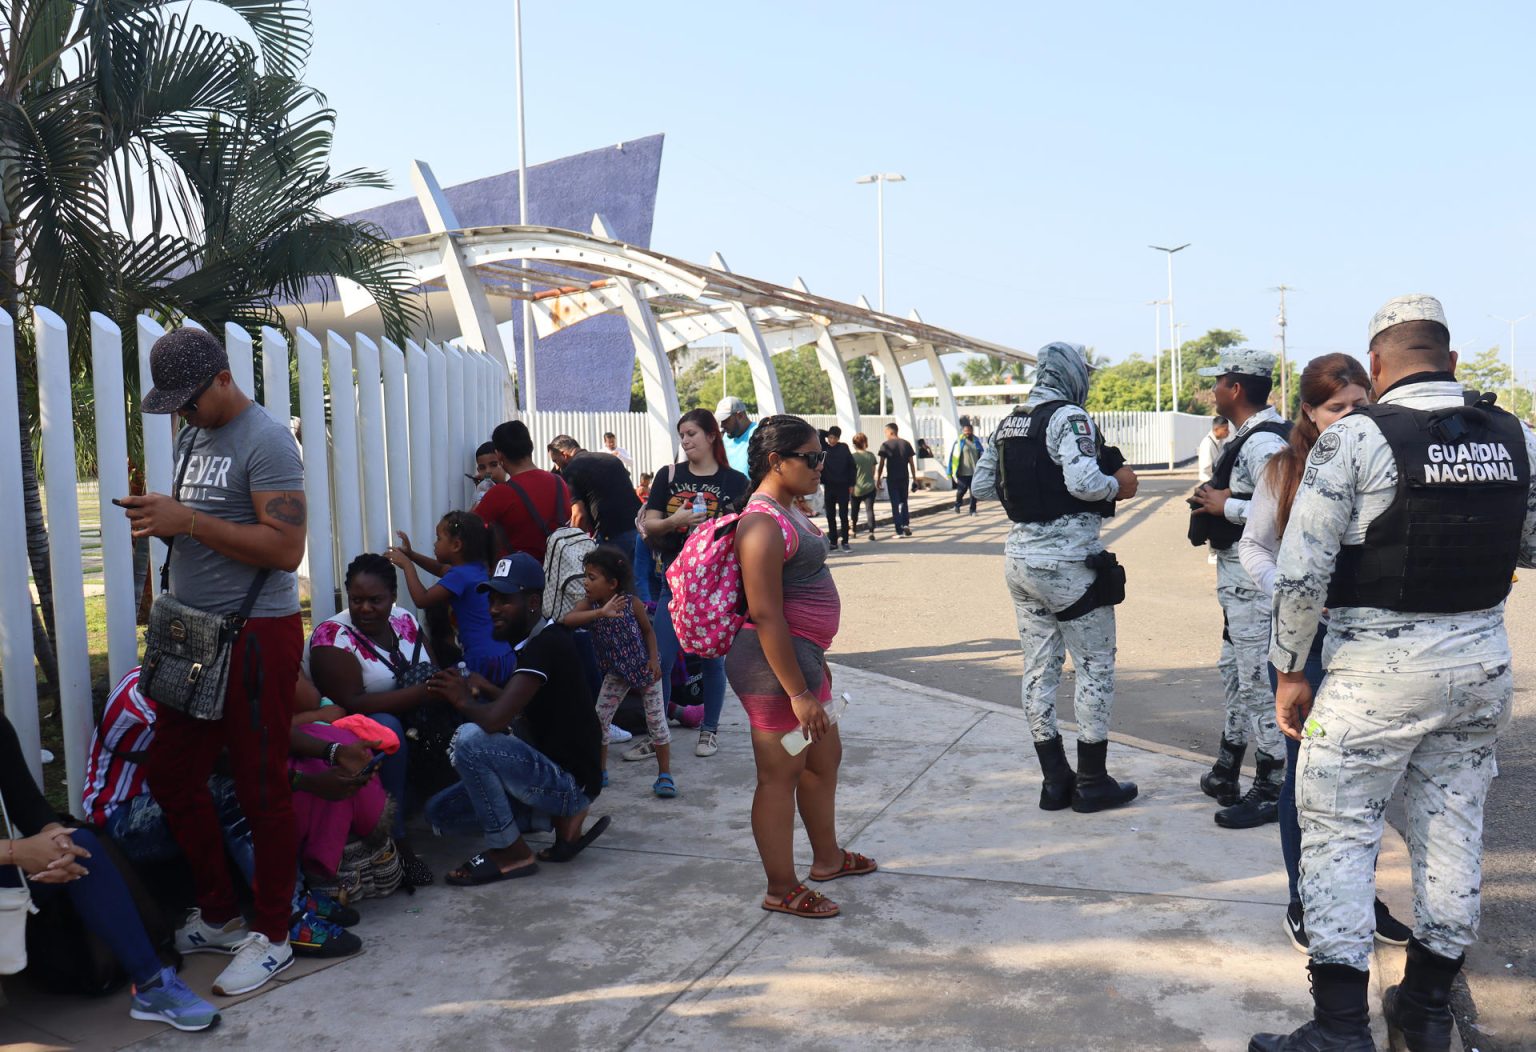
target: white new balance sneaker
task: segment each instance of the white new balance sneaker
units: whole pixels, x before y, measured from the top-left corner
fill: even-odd
[[[275,946],[262,933],[250,932],[238,949],[234,958],[215,981],[212,988],[214,993],[223,996],[234,996],[256,990],[293,963],[294,955],[287,941]]]
[[[204,952],[233,954],[251,933],[244,919],[238,916],[221,927],[214,927],[204,922],[200,909],[194,908],[188,913],[183,925],[175,934],[175,948],[183,955]]]
[[[630,741],[634,735],[615,724],[610,724],[608,734],[608,740],[610,744],[617,744]]]

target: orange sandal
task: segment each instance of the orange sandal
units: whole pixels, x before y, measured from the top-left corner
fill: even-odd
[[[765,901],[761,904],[764,911],[785,913],[794,916],[815,919],[831,918],[839,915],[840,907],[821,893],[807,889],[804,884],[799,884],[780,900],[773,903]]]
[[[809,873],[809,879],[819,882],[825,882],[848,876],[866,875],[877,871],[878,865],[874,860],[855,852],[844,850],[842,866],[838,871],[826,876],[818,876],[813,873]]]

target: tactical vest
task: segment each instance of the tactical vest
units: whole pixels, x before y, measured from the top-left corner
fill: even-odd
[[[1190,542],[1196,546],[1208,543],[1214,550],[1228,550],[1241,538],[1245,526],[1229,521],[1224,514],[1213,515],[1200,511],[1191,513],[1188,535]],[[1225,449],[1208,484],[1210,488],[1220,490],[1228,488],[1242,448],[1256,434],[1269,433],[1288,439],[1292,424],[1287,421],[1268,421],[1257,425],[1233,439]],[[1254,494],[1233,492],[1229,497],[1242,500],[1250,500]]]
[[[1484,610],[1506,599],[1516,565],[1526,513],[1531,471],[1523,430],[1515,416],[1482,400],[1473,405],[1421,411],[1386,402],[1353,411],[1373,420],[1388,443],[1396,464],[1398,484],[1393,503],[1369,525],[1362,544],[1343,547],[1328,591],[1327,606],[1380,608],[1404,612],[1447,613]]]
[[[1013,522],[1030,523],[1050,522],[1071,514],[1093,513],[1106,518],[1114,515],[1114,500],[1086,501],[1073,496],[1067,487],[1062,467],[1051,458],[1045,441],[1049,423],[1056,410],[1073,404],[1064,400],[1044,402],[1032,409],[1019,406],[999,424],[992,441],[997,452],[997,489],[1007,515]],[[1102,449],[1102,434],[1095,432],[1096,449]]]

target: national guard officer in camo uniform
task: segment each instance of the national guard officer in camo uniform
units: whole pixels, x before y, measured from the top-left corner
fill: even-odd
[[[1217,596],[1224,615],[1223,639],[1218,666],[1225,692],[1225,722],[1218,760],[1200,782],[1203,791],[1223,805],[1214,820],[1225,828],[1249,828],[1278,820],[1277,804],[1284,779],[1285,749],[1275,722],[1266,665],[1271,619],[1270,602],[1241,566],[1237,545],[1245,526],[1252,496],[1267,461],[1286,447],[1289,425],[1268,401],[1276,358],[1268,352],[1243,348],[1222,351],[1217,366],[1199,369],[1200,375],[1217,377],[1213,390],[1217,412],[1228,418],[1235,429],[1210,481],[1199,487],[1188,501],[1192,509],[1189,539],[1196,544],[1208,543],[1217,556]],[[1240,796],[1240,767],[1249,740],[1256,745],[1256,777],[1247,795]]]
[[[1021,692],[1044,776],[1041,809],[1093,812],[1126,804],[1137,796],[1137,785],[1109,778],[1105,766],[1114,691],[1115,621],[1113,606],[1124,599],[1124,572],[1099,541],[1102,519],[1113,515],[1115,502],[1135,495],[1138,480],[1117,450],[1103,445],[1102,436],[1082,407],[1089,387],[1089,371],[1080,345],[1052,342],[1038,353],[1035,383],[1027,401],[1002,421],[976,466],[971,491],[980,499],[1000,498],[1014,525],[1006,543],[1006,578],[1014,604],[1025,664]],[[1067,759],[1057,725],[1055,699],[1067,650],[1075,666],[1078,769],[1075,774]]]
[[[1386,1022],[1413,1052],[1449,1049],[1453,1020],[1448,1007],[1451,985],[1478,926],[1483,805],[1493,772],[1496,739],[1509,718],[1513,691],[1503,606],[1516,565],[1532,566],[1536,505],[1530,486],[1536,443],[1515,417],[1466,392],[1453,376],[1456,361],[1441,305],[1433,297],[1411,294],[1388,302],[1370,321],[1370,369],[1379,400],[1325,430],[1311,453],[1278,557],[1272,661],[1279,672],[1276,714],[1287,734],[1301,738],[1296,804],[1302,833],[1301,890],[1310,944],[1315,1019],[1291,1035],[1257,1035],[1251,1052],[1372,1049],[1366,996],[1373,926],[1373,871],[1386,805],[1403,781],[1417,918],[1403,981],[1385,994]],[[1314,705],[1301,669],[1323,607],[1330,616],[1324,659],[1327,671]]]

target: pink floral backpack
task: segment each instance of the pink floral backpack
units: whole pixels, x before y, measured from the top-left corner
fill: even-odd
[[[798,533],[783,512],[770,501],[753,499],[741,513],[723,515],[693,530],[684,543],[681,552],[666,571],[666,580],[672,596],[668,607],[681,650],[704,658],[724,657],[745,620],[741,571],[734,545],[735,532],[743,516],[752,512],[754,504],[777,521],[785,537],[785,559],[791,558],[798,546]]]

